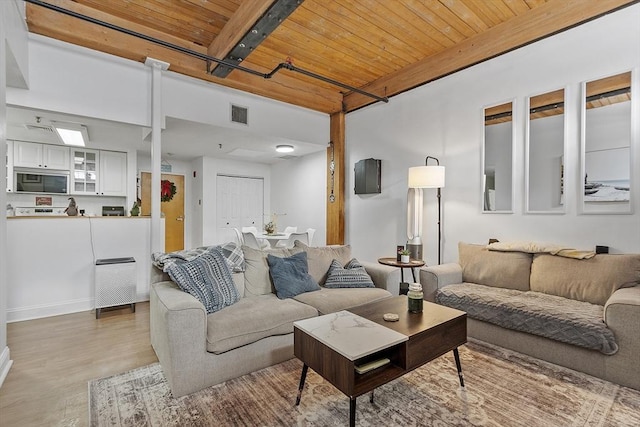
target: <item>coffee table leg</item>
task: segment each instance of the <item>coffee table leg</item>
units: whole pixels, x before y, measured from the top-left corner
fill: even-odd
[[[370,393],[370,403],[373,403],[374,401],[374,391],[373,389]]]
[[[301,396],[304,386],[308,369],[308,365],[304,364],[302,370],[301,375],[298,392],[296,400],[296,406],[298,406],[300,402],[301,398]]]
[[[462,372],[461,364],[459,355],[458,348],[455,348],[453,351],[457,369],[461,387],[464,387],[464,380]]]
[[[351,397],[350,400],[350,418],[349,423],[350,427],[355,427],[356,409],[356,397]]]

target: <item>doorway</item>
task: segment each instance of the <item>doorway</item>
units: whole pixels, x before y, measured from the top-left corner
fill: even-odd
[[[169,188],[175,187],[175,192],[172,196],[170,200],[161,202],[161,211],[165,220],[165,252],[172,252],[184,249],[184,175],[166,174],[162,173],[161,178]],[[151,210],[151,173],[145,172],[141,172],[141,215],[146,216],[150,216]],[[173,193],[172,189],[169,193]]]
[[[217,215],[217,237],[220,242],[236,241],[236,236],[232,228],[241,228],[245,226],[255,226],[258,231],[262,231],[264,216],[264,178],[258,178],[222,175],[217,175],[216,205]]]

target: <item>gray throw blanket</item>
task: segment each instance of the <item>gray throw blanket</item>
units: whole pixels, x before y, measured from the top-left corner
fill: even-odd
[[[525,292],[516,290],[467,283],[445,286],[437,291],[436,300],[437,303],[465,311],[469,317],[507,328],[537,335],[589,349],[597,350],[604,354],[609,355],[616,353],[618,349],[614,334],[603,321],[603,306],[532,291]]]
[[[213,246],[204,246],[202,247],[167,253],[157,252],[152,254],[152,263],[158,268],[166,272],[169,265],[175,262],[181,262],[190,261],[209,251]],[[218,246],[221,250],[227,264],[232,272],[243,272],[245,269],[244,255],[240,246],[234,242],[229,242]]]

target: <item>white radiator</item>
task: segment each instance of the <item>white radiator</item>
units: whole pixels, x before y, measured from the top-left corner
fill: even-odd
[[[130,257],[128,258],[120,258],[100,259],[96,261],[95,268],[95,298],[96,318],[99,318],[100,314],[102,308],[118,306],[130,304],[133,312],[135,312],[135,303],[137,291],[136,274],[136,263],[134,258]]]

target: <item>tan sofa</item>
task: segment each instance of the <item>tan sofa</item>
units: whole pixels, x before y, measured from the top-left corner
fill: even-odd
[[[400,276],[396,268],[371,263],[361,262],[373,280],[375,288],[361,288],[321,289],[282,300],[276,296],[270,280],[266,254],[271,253],[280,256],[287,256],[302,251],[307,251],[309,273],[320,285],[324,283],[331,261],[336,258],[344,265],[352,258],[350,246],[335,246],[315,248],[307,247],[296,242],[298,247],[290,250],[259,251],[243,246],[246,268],[245,273],[234,273],[233,278],[241,298],[239,302],[208,315],[204,307],[196,298],[183,291],[157,269],[150,288],[150,315],[151,341],[174,397],[179,397],[222,382],[289,359],[293,357],[293,322],[299,320],[345,309],[389,297],[387,287],[396,286]]]
[[[596,255],[592,258],[579,260],[546,253],[500,252],[488,250],[485,246],[459,243],[459,262],[421,268],[420,276],[426,299],[466,311],[468,316],[468,336],[513,350],[629,387],[640,390],[640,255]],[[588,338],[594,338],[595,344],[589,349]]]

